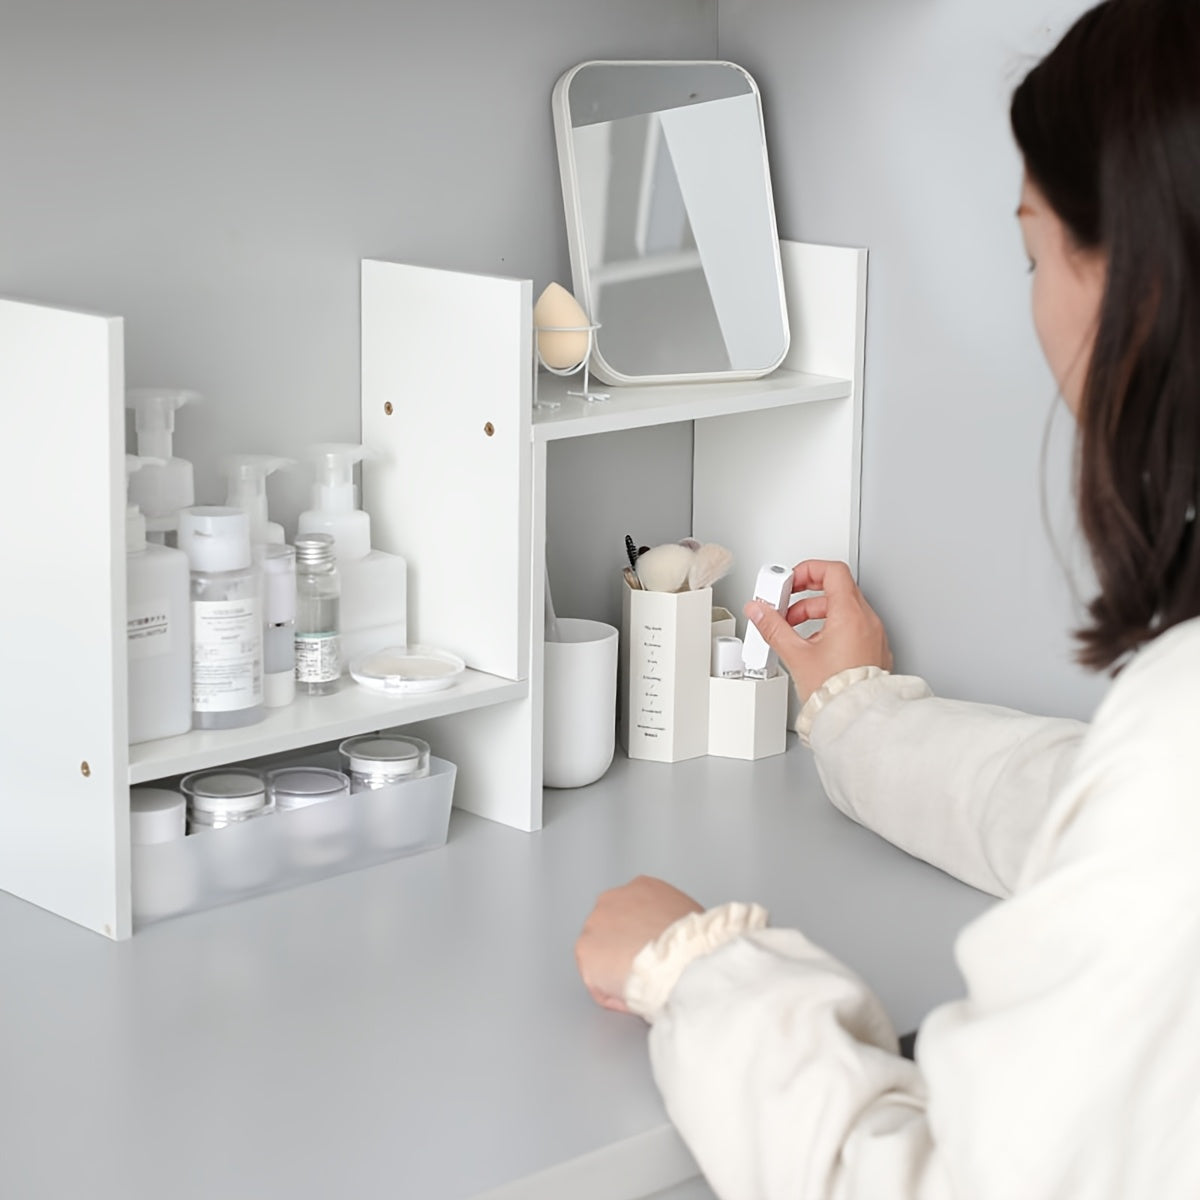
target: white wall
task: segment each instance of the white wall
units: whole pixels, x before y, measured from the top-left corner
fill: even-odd
[[[206,392],[206,410],[181,414],[177,450],[197,460],[200,499],[219,498],[214,460],[223,449],[298,451],[310,440],[353,437],[357,427],[358,259],[380,257],[570,282],[548,100],[554,80],[569,65],[593,57],[729,57],[751,69],[763,91],[783,236],[868,246],[872,249],[862,543],[862,580],[889,624],[901,667],[923,671],[940,690],[1051,711],[1086,712],[1098,688],[1068,663],[1071,610],[1038,513],[1038,446],[1053,392],[1026,318],[1026,281],[1013,217],[1019,168],[1005,126],[1006,97],[1025,60],[1048,46],[1080,0],[718,0],[511,0],[487,5],[470,0],[209,0],[0,0],[0,292],[125,314],[129,383],[172,382]],[[690,431],[678,428],[551,454],[550,563],[567,615],[613,617],[621,533],[649,543],[689,533]],[[305,473],[271,480],[274,513],[288,525],[307,499]],[[1061,510],[1063,444],[1052,493]]]
[[[1028,283],[1015,218],[1021,167],[1006,125],[1009,94],[1028,67],[1086,6],[1079,0],[720,0],[719,52],[749,69],[762,87],[781,236],[870,247],[861,555],[861,582],[889,628],[899,668],[923,673],[942,694],[990,700],[1040,712],[1088,715],[1104,683],[1074,667],[1069,631],[1079,620],[1040,513],[1039,450],[1054,400],[1054,384],[1042,363],[1028,314]],[[1059,404],[1047,475],[1049,505],[1061,540],[1069,526],[1069,418]]]
[[[179,414],[176,452],[195,459],[200,501],[221,499],[215,463],[221,451],[267,451],[296,456],[312,440],[353,439],[358,429],[359,259],[373,257],[534,278],[535,292],[552,279],[571,283],[550,110],[551,88],[562,70],[592,57],[713,57],[716,48],[717,0],[596,3],[592,0],[341,0],[0,0],[0,293],[125,315],[128,382],[192,386],[206,395],[205,407]],[[271,479],[272,514],[289,526],[307,500],[308,473],[297,471]],[[686,464],[689,441],[680,435],[675,459]]]

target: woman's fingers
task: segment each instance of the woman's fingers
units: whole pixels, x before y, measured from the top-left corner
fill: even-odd
[[[745,615],[751,620],[795,679],[809,649],[807,644],[789,623],[790,617],[786,619],[772,608],[757,601],[751,601],[744,608]]]
[[[793,593],[812,591],[824,592],[836,598],[854,594],[859,590],[848,565],[843,561],[811,559],[797,564],[793,572]]]
[[[877,665],[890,670],[893,661],[881,621],[867,603],[846,563],[823,560],[807,560],[793,568],[793,591],[816,593],[802,596],[790,605],[785,617],[755,600],[743,609],[790,673],[802,701],[839,671],[856,666]],[[822,630],[805,639],[792,627],[810,620],[824,620]]]
[[[819,593],[807,596],[791,604],[786,614],[786,622],[793,627],[809,620],[823,620],[827,617],[829,604],[828,596],[824,593]]]

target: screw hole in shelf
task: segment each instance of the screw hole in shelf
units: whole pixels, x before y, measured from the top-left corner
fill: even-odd
[[[384,405],[384,409],[385,415],[389,416],[393,415],[394,410],[392,402],[388,401]]]
[[[85,760],[80,763],[80,771],[83,777],[88,778],[91,774],[90,764]]]
[[[495,429],[493,423],[489,421],[484,426],[484,432],[486,436],[491,437],[495,434]]]

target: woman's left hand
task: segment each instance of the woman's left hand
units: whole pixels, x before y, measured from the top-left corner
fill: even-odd
[[[629,1012],[624,1000],[625,984],[638,952],[678,919],[691,913],[703,911],[703,907],[690,897],[659,879],[641,875],[628,884],[602,893],[586,922],[574,948],[582,980],[598,1004],[615,1011]]]

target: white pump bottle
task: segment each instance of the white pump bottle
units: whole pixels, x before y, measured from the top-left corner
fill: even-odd
[[[126,510],[127,637],[129,742],[133,744],[189,732],[192,722],[191,642],[188,561],[184,552],[164,546],[146,543],[146,521],[136,504],[128,503]],[[126,455],[127,489],[139,471],[162,465],[162,461]]]
[[[222,470],[227,482],[226,506],[243,509],[248,514],[250,525],[250,537],[252,545],[283,544],[285,540],[283,526],[269,520],[266,483],[267,477],[279,469],[296,465],[292,459],[260,454],[240,454],[228,456],[222,463]]]
[[[312,491],[312,507],[299,515],[297,533],[326,533],[333,536],[339,565],[366,557],[371,548],[370,516],[357,507],[357,489],[353,481],[353,469],[366,455],[365,446],[341,443],[325,443],[312,446],[308,454],[316,466],[316,478]]]
[[[297,534],[326,533],[334,537],[334,549],[341,578],[340,617],[342,654],[348,663],[361,654],[389,646],[407,645],[407,564],[401,556],[372,549],[370,516],[357,507],[357,489],[353,482],[353,467],[367,456],[366,448],[356,444],[326,443],[310,447],[309,456],[316,464],[317,473],[311,508],[299,514]]]
[[[179,511],[195,503],[193,466],[189,461],[173,456],[173,436],[176,411],[186,404],[201,400],[199,393],[183,389],[161,388],[137,388],[126,391],[126,407],[134,410],[138,457],[150,462],[130,478],[129,497],[142,511],[151,541],[164,542],[167,534],[177,531]]]

